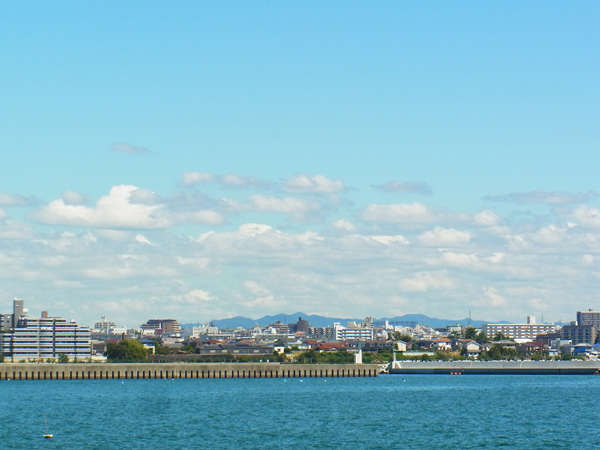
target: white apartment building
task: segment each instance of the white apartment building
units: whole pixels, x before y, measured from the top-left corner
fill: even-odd
[[[553,324],[536,324],[534,316],[528,316],[526,324],[486,324],[482,325],[482,330],[489,339],[493,339],[497,333],[501,333],[507,337],[513,339],[525,339],[534,340],[539,334],[548,333],[554,331],[557,327]]]
[[[210,325],[206,324],[203,326],[193,327],[192,330],[192,336],[195,337],[206,334],[215,334],[219,332],[218,328],[213,326],[208,326]]]
[[[105,316],[102,316],[100,321],[97,321],[94,325],[94,330],[107,334],[111,332],[116,328],[116,324],[115,322],[107,321]]]
[[[66,354],[71,359],[84,359],[91,356],[91,329],[79,327],[75,322],[56,317],[48,317],[45,311],[42,318],[29,318],[23,307],[23,300],[15,300],[13,317],[15,317],[15,326],[0,334],[0,353],[14,361],[25,360],[45,360],[49,358],[57,358],[61,354]]]
[[[344,327],[339,323],[334,323],[333,328],[334,328],[335,338],[336,341],[351,340],[373,340],[373,328],[362,327],[358,326],[353,322],[350,322],[348,327]]]

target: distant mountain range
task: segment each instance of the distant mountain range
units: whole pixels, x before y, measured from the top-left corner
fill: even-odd
[[[296,323],[300,317],[309,322],[310,326],[317,327],[323,327],[332,326],[334,322],[339,322],[345,327],[349,321],[363,322],[366,318],[330,318],[317,315],[310,315],[299,312],[292,314],[286,314],[268,315],[258,319],[251,319],[246,317],[238,316],[226,319],[214,320],[210,321],[220,329],[241,327],[245,329],[250,328],[257,324],[261,327],[274,323],[278,320],[284,323]],[[471,325],[475,327],[479,327],[485,323],[511,323],[504,321],[489,321],[471,320],[467,318],[456,320],[431,318],[422,314],[408,314],[389,318],[374,319],[375,325],[387,321],[392,325],[410,326],[413,324],[425,325],[434,328],[441,328],[450,325]],[[191,327],[201,325],[197,323],[195,324],[183,324],[182,327]]]

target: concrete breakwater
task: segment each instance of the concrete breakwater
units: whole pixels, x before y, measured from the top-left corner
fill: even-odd
[[[112,379],[215,378],[295,378],[326,377],[330,378],[339,377],[376,377],[379,373],[378,365],[326,364],[313,365],[305,364],[254,363],[85,363],[47,364],[25,363],[5,363],[0,365],[0,380],[67,380]]]
[[[571,361],[434,361],[430,362],[400,361],[390,362],[388,370],[390,374],[520,374],[543,375],[588,375],[600,373],[600,361],[589,361],[573,360]]]

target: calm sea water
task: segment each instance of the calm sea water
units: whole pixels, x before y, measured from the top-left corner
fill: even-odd
[[[389,375],[376,378],[286,379],[127,380],[55,381],[0,381],[0,449],[277,449],[301,448],[360,449],[493,449],[592,448],[600,446],[598,390],[600,386],[600,376],[505,376]],[[45,440],[44,411],[54,440]]]

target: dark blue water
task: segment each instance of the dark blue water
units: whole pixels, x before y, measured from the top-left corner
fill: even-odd
[[[377,378],[291,379],[126,380],[59,381],[0,381],[0,448],[13,449],[231,449],[286,449],[290,448],[373,449],[494,449],[591,448],[600,446],[598,391],[600,387],[600,376],[483,376],[390,375]],[[54,439],[45,440],[44,411]]]

